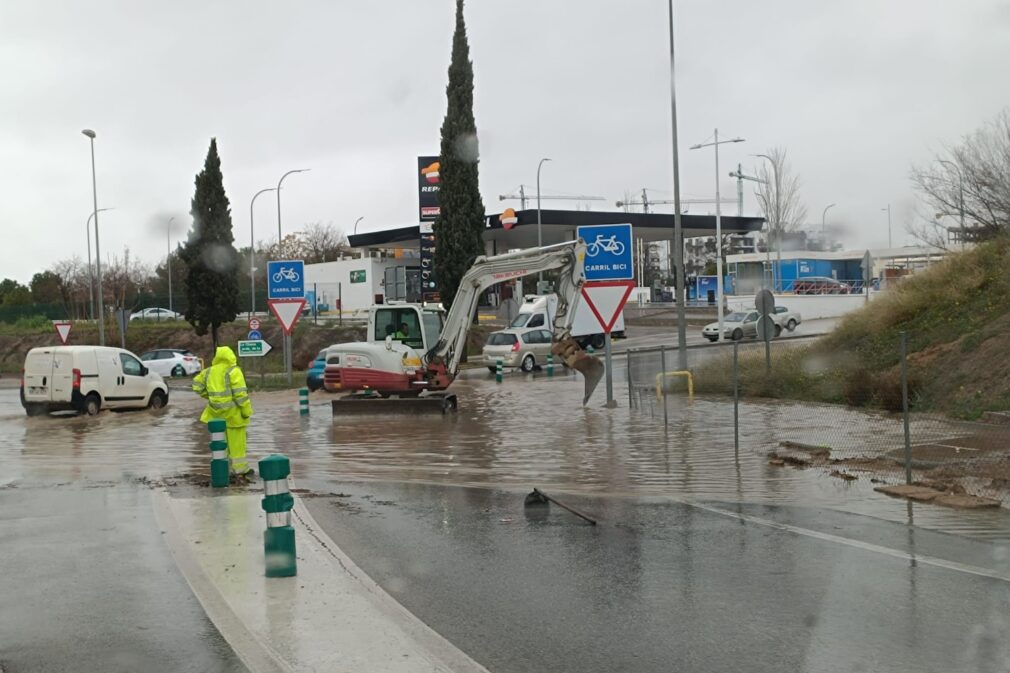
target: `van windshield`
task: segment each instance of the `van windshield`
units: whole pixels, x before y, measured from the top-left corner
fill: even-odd
[[[521,313],[515,317],[509,326],[513,328],[518,328],[525,327],[527,322],[530,318],[532,314],[526,313]]]

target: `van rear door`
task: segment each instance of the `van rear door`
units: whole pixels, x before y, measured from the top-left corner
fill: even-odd
[[[53,350],[30,350],[25,362],[24,391],[25,400],[33,402],[47,402],[51,401],[50,387],[53,367]]]
[[[51,401],[69,403],[71,400],[73,385],[73,380],[74,358],[72,353],[56,351],[53,356],[51,390]]]

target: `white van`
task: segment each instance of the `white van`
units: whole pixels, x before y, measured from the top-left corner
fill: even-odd
[[[161,408],[168,404],[168,388],[159,374],[149,371],[134,354],[120,348],[91,346],[57,346],[35,348],[29,351],[25,361],[21,386],[21,402],[29,416],[41,415],[52,411],[73,410],[90,415],[96,415],[100,409]]]
[[[556,293],[546,295],[525,295],[525,301],[519,308],[518,313],[509,326],[511,328],[531,328],[540,327],[549,331],[553,329],[553,321],[556,313],[558,300]],[[583,299],[578,303],[571,327],[571,335],[584,349],[590,345],[597,349],[604,348],[604,337],[598,321],[593,314],[591,309]],[[617,338],[624,338],[625,323],[623,313],[618,317],[612,329],[612,337]]]

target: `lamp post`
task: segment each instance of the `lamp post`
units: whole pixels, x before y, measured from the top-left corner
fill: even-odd
[[[251,318],[255,312],[255,281],[254,277],[255,265],[255,247],[254,224],[254,204],[257,197],[264,193],[277,190],[274,188],[265,188],[257,192],[252,198],[250,204],[250,259],[249,263],[250,269],[250,278],[251,300],[249,316]]]
[[[885,208],[881,208],[881,211],[886,211],[888,220],[888,247],[891,248],[893,247],[892,237],[891,216],[891,207],[889,203]]]
[[[780,210],[779,202],[780,196],[780,185],[779,176],[776,163],[768,154],[758,154],[754,156],[766,159],[771,163],[773,174],[774,191],[775,203],[772,212],[775,222],[769,222],[769,232],[768,241],[766,247],[766,264],[771,273],[772,279],[772,290],[774,293],[776,284],[775,275],[775,270],[771,263],[770,251],[771,243],[771,235],[773,226],[776,233],[776,237],[780,238],[778,231],[779,226],[778,221]],[[781,272],[781,248],[779,239],[777,249],[779,272]],[[766,203],[766,207],[771,207],[771,204]]]
[[[715,190],[716,212],[717,296],[718,340],[722,340],[724,324],[723,297],[722,235],[721,228],[721,203],[719,181],[720,177],[719,164],[719,145],[724,144],[744,142],[743,138],[738,137],[720,141],[717,127],[714,131],[714,137],[712,142],[697,144],[690,147],[691,150],[701,149],[707,147],[713,147],[715,155]]]
[[[668,0],[670,63],[670,86],[672,137],[672,155],[674,206],[674,233],[675,297],[677,308],[678,350],[678,369],[687,371],[686,328],[686,279],[684,274],[682,221],[681,212],[678,133],[675,78],[675,49],[673,7],[673,0]]]
[[[278,220],[278,243],[280,243],[282,239],[281,218],[281,199],[280,201],[282,183],[287,176],[296,173],[306,172],[312,169],[295,169],[289,171],[282,175],[276,188]]]
[[[99,345],[105,346],[103,287],[100,254],[98,218],[96,175],[95,166],[94,143],[97,134],[92,129],[83,129],[82,134],[88,137],[90,141],[92,171],[93,193],[93,212],[95,223],[95,251],[98,293],[98,307]]]
[[[826,214],[828,210],[836,206],[835,202],[827,205],[822,212],[822,233],[826,233]]]
[[[169,311],[174,313],[172,286],[171,257],[171,225],[175,218],[173,215],[168,221],[166,227],[167,249],[167,261],[166,261],[168,280],[169,306]]]
[[[94,276],[92,269],[92,265],[90,239],[91,239],[90,228],[91,219],[95,216],[95,212],[101,212],[114,209],[113,208],[106,208],[98,209],[89,214],[86,224],[87,252],[88,258],[89,301],[90,305],[90,312],[89,316],[93,321],[95,313]]]
[[[537,175],[537,227],[538,247],[543,247],[542,238],[541,202],[540,187],[540,174],[543,163],[551,161],[551,159],[546,157],[541,159],[538,164]],[[541,288],[539,286],[543,279],[543,272],[541,271],[538,276],[538,285],[537,292],[539,293]]]
[[[359,216],[356,220],[354,224],[353,231],[354,235],[356,235],[358,223],[363,219],[364,219],[364,216]]]

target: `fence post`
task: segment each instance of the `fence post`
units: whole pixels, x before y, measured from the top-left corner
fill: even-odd
[[[258,464],[260,475],[264,483],[264,495],[261,508],[266,512],[266,529],[264,535],[265,569],[267,577],[288,577],[297,575],[295,547],[295,532],[291,524],[291,516],[290,512],[293,507],[293,496],[289,493],[288,478],[290,471],[290,461],[286,456],[275,454],[260,460]]]
[[[554,367],[553,354],[548,352],[547,356],[547,362],[546,366],[547,372],[547,378],[553,377],[554,373]]]
[[[632,349],[626,349],[627,374],[629,401],[629,408],[635,408],[633,393],[632,368],[632,355],[633,357]]]
[[[309,390],[306,388],[300,388],[298,392],[299,396],[299,411],[301,416],[305,416],[309,414]]]
[[[503,383],[503,362],[502,358],[496,358],[496,364],[495,377],[496,383]]]
[[[661,346],[660,350],[661,362],[661,370],[662,394],[664,426],[664,428],[668,428],[668,418],[666,381],[665,354],[665,346]]]
[[[905,472],[906,484],[912,484],[911,459],[910,428],[909,423],[909,406],[907,376],[907,331],[901,331],[900,337],[901,379],[902,398],[905,464]]]
[[[208,422],[207,426],[210,433],[211,466],[211,477],[210,482],[212,487],[217,488],[227,487],[229,483],[230,462],[227,453],[226,421],[222,419],[213,419]]]
[[[739,342],[733,341],[733,383],[734,405],[734,450],[738,455],[739,449],[739,417],[738,413],[739,397],[739,380],[738,357],[738,352]]]

